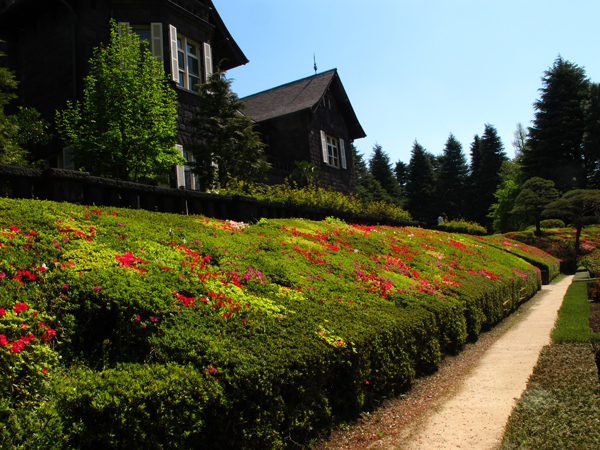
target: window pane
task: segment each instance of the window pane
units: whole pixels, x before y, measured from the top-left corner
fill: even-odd
[[[178,52],[178,66],[180,70],[185,70],[185,58],[183,52]]]
[[[188,72],[192,74],[199,75],[199,61],[196,59],[189,56],[188,57]]]
[[[192,44],[191,45],[188,41],[187,46],[187,52],[189,53],[197,56],[197,49],[196,45]]]
[[[179,49],[183,49],[182,41],[181,38],[177,38],[177,48]]]
[[[184,87],[184,82],[185,76],[183,72],[179,72],[179,82],[177,84],[182,87]]]
[[[188,79],[188,89],[193,90],[191,89],[195,89],[195,87],[198,83],[199,85],[199,78],[193,76],[189,76]]]

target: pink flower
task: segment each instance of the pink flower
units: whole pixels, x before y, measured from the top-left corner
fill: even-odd
[[[99,292],[100,291],[100,287],[98,286],[96,286],[92,289],[96,292]]]
[[[0,317],[4,316],[6,312],[4,308],[0,308]]]
[[[0,272],[0,278],[5,278],[6,276],[7,275],[3,272]]]
[[[48,371],[48,369],[47,368],[43,368],[42,371],[42,373],[47,373]]]
[[[63,289],[67,290],[69,288],[68,284],[64,283],[66,284],[63,284]]]

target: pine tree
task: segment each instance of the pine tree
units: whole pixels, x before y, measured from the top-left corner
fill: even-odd
[[[203,189],[211,188],[216,181],[223,187],[232,179],[247,182],[262,181],[265,173],[270,167],[264,152],[264,145],[255,129],[251,118],[243,114],[245,105],[231,89],[232,80],[227,78],[223,72],[217,71],[210,76],[208,81],[199,86],[199,105],[190,123],[194,129],[195,144],[192,151],[196,159],[194,171],[198,175]]]
[[[508,158],[507,157],[502,143],[495,128],[489,124],[486,123],[484,133],[481,138],[477,138],[479,145],[477,149],[472,148],[473,155],[477,155],[475,170],[471,170],[471,189],[470,202],[472,206],[470,209],[471,219],[480,224],[491,229],[492,225],[492,221],[488,216],[491,205],[495,203],[495,199],[494,195],[501,181],[500,173],[502,165]]]
[[[406,186],[407,207],[413,218],[420,221],[424,221],[428,223],[435,223],[436,218],[441,211],[436,211],[435,207],[435,184],[433,172],[430,159],[425,150],[416,140],[413,145],[409,167],[409,174]]]
[[[584,121],[583,150],[585,170],[587,178],[587,187],[600,188],[600,85],[592,82],[590,86],[588,99],[582,103],[584,114]]]
[[[361,155],[352,143],[351,148],[353,159],[354,171],[357,195],[365,206],[374,201],[379,201],[392,202],[391,198],[369,171],[368,165],[365,161],[362,154]]]
[[[398,202],[400,194],[398,182],[392,169],[389,155],[383,151],[381,146],[377,144],[373,148],[373,152],[369,160],[369,170],[374,179],[378,181],[383,189],[386,191],[390,198],[397,202]]]
[[[586,187],[588,174],[585,169],[591,163],[585,161],[585,156],[583,152],[584,120],[583,102],[588,98],[589,81],[586,77],[584,69],[563,59],[559,56],[550,69],[544,72],[543,86],[540,90],[542,97],[533,104],[536,111],[533,125],[530,129],[527,149],[524,154],[524,167],[527,178],[535,176],[554,181],[559,190],[566,191],[575,187],[582,188]]]
[[[558,192],[554,186],[554,182],[550,180],[545,180],[538,177],[533,177],[526,181],[523,186],[521,191],[517,197],[515,202],[515,206],[511,213],[515,214],[524,213],[533,216],[536,227],[536,235],[541,237],[541,229],[540,224],[542,214],[547,205],[554,201],[558,198]]]
[[[443,154],[440,159],[440,165],[436,182],[436,197],[439,204],[439,209],[447,214],[451,219],[456,218],[463,217],[464,213],[464,201],[468,172],[468,168],[465,156],[462,150],[462,146],[451,133],[446,143]]]

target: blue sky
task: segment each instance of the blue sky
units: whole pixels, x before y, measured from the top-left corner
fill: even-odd
[[[411,150],[415,139],[433,154],[441,154],[450,132],[460,141],[467,156],[475,134],[482,135],[486,122],[495,126],[510,157],[514,155],[512,141],[517,122],[529,127],[534,117],[533,103],[538,99],[542,76],[559,54],[565,59],[585,68],[587,76],[594,82],[600,82],[600,2],[596,0],[453,0],[414,0],[410,2],[395,0],[212,0],[232,35],[250,61],[247,65],[230,70],[227,76],[234,79],[233,90],[242,97],[314,74],[313,52],[316,56],[318,72],[336,68],[367,138],[355,140],[356,148],[368,158],[375,143],[380,144],[393,163],[399,160],[409,163]]]

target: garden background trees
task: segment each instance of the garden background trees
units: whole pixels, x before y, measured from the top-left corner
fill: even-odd
[[[468,173],[468,167],[465,156],[462,150],[462,146],[451,133],[446,143],[443,153],[439,159],[440,163],[436,180],[436,199],[438,206],[439,213],[444,212],[451,219],[455,219],[463,217],[465,208],[466,184]]]
[[[156,60],[146,46],[141,47],[138,36],[129,30],[120,34],[116,23],[112,20],[110,44],[96,48],[90,64],[90,73],[85,79],[84,100],[82,104],[69,102],[66,110],[57,113],[57,124],[62,139],[71,146],[76,166],[98,176],[131,181],[156,182],[166,180],[174,165],[185,163],[175,146],[177,111],[177,99],[175,91],[171,88],[162,64]]]
[[[529,131],[529,137],[524,155],[523,163],[527,178],[535,176],[554,181],[558,189],[564,192],[574,188],[585,188],[593,174],[600,156],[596,146],[585,153],[583,143],[586,124],[583,104],[589,99],[590,85],[583,68],[567,61],[559,56],[549,70],[545,71],[542,81],[541,96],[533,105],[536,111],[533,125]]]
[[[492,225],[492,221],[488,216],[490,207],[495,201],[494,195],[501,181],[500,173],[503,163],[508,160],[503,145],[495,127],[486,123],[482,138],[476,136],[471,147],[472,158],[471,165],[470,181],[469,208],[467,215],[469,219],[491,229]]]
[[[417,141],[415,141],[411,153],[411,157],[408,171],[409,173],[406,186],[407,209],[415,220],[424,221],[432,224],[441,211],[436,211],[435,192],[435,183],[431,160],[426,151]]]
[[[550,180],[546,180],[538,177],[533,177],[526,181],[523,186],[515,201],[515,206],[511,213],[514,214],[526,214],[531,215],[534,219],[536,227],[535,235],[541,236],[541,232],[540,223],[542,215],[547,205],[551,203],[557,199],[559,195],[554,186],[554,182]]]
[[[192,148],[196,163],[193,169],[198,176],[203,189],[211,188],[216,184],[224,187],[232,179],[245,182],[262,181],[264,174],[270,167],[264,152],[264,145],[254,128],[254,124],[250,117],[243,115],[245,105],[231,89],[232,80],[228,79],[222,71],[218,70],[210,76],[208,81],[198,87],[199,105],[190,123],[194,129],[194,137],[195,143]]]

